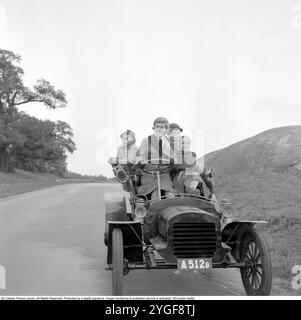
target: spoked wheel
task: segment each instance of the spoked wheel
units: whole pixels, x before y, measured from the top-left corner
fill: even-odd
[[[244,236],[241,243],[241,260],[246,262],[246,266],[241,269],[241,275],[243,284],[246,291],[247,295],[268,295],[270,294],[272,278],[272,267],[270,257],[265,239],[262,236],[256,229],[252,228]]]
[[[113,265],[112,274],[112,294],[115,296],[122,296],[123,294],[123,275],[124,267],[123,240],[123,236],[122,232],[119,228],[115,228],[112,233],[112,267]]]

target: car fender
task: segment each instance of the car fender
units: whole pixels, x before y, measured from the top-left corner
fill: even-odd
[[[126,216],[126,213],[129,212],[129,199],[126,193],[124,192],[112,192],[108,193],[104,194],[105,207],[106,221],[124,221]]]
[[[129,211],[129,205],[130,207],[128,196],[124,193],[126,192],[111,192],[109,193],[105,193],[104,195],[105,207],[105,230],[104,234],[105,238],[105,243],[107,246],[108,238],[108,233],[109,231],[108,222],[113,221],[128,221],[129,219],[127,215]]]
[[[265,221],[242,220],[238,220],[226,219],[226,221],[223,221],[222,226],[222,242],[229,246],[233,249],[233,253],[237,259],[239,257],[240,245],[241,240],[246,232],[252,228],[257,224],[266,224],[269,222]]]

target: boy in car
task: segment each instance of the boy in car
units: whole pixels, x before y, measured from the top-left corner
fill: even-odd
[[[168,164],[172,163],[173,156],[168,139],[166,135],[168,131],[169,126],[168,119],[161,117],[154,120],[153,127],[153,134],[144,139],[141,144],[139,151],[139,157],[142,164],[143,162],[145,166],[152,164]],[[139,188],[138,192],[147,195],[152,199],[158,198],[159,194],[157,188],[157,183],[156,176],[146,172],[141,169],[141,185]],[[160,174],[160,184],[161,188],[160,193],[167,197],[172,197],[175,191],[170,176],[168,172]]]

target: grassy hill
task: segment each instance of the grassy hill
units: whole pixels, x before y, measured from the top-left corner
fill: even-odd
[[[215,175],[214,180],[219,198],[226,195],[234,200],[237,217],[248,219],[265,220],[269,222],[262,230],[269,245],[273,267],[273,294],[280,294],[287,293],[301,295],[301,290],[297,291],[292,289],[291,284],[292,275],[291,270],[293,265],[301,265],[301,126],[291,126],[272,129],[223,149],[213,152],[205,156],[206,167],[213,168]]]
[[[60,178],[55,175],[47,173],[37,173],[20,170],[16,169],[14,173],[6,173],[0,172],[0,198],[3,198],[9,196],[23,193],[49,187],[56,185],[56,180]]]
[[[53,186],[57,184],[63,183],[69,179],[75,180],[72,183],[90,182],[97,183],[112,182],[112,179],[108,179],[104,176],[100,175],[96,176],[88,175],[84,175],[72,172],[67,173],[64,179],[60,177],[53,174],[47,173],[32,172],[16,169],[14,173],[4,173],[0,171],[0,198],[2,198],[27,192],[41,189]]]

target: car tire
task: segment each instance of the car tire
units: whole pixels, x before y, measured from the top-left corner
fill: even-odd
[[[123,242],[123,235],[121,229],[117,228],[115,228],[112,233],[112,288],[112,292],[113,296],[122,296],[123,294],[123,275],[124,263]]]
[[[242,239],[241,244],[241,248],[240,252],[241,260],[246,262],[246,266],[241,268],[240,270],[243,284],[246,291],[247,295],[254,296],[265,296],[269,295],[271,290],[272,276],[272,266],[270,257],[267,245],[265,240],[258,230],[253,228],[246,232]]]

